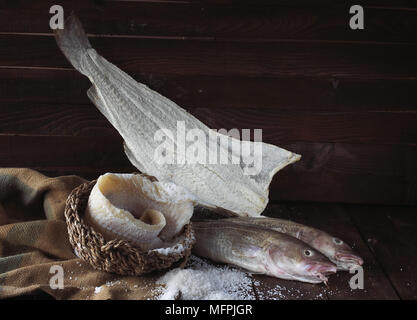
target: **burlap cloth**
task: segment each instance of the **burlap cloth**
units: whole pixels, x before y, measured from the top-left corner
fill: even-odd
[[[153,299],[157,293],[155,282],[161,273],[138,277],[130,276],[121,276],[95,270],[82,260],[76,257],[69,242],[64,215],[65,202],[71,190],[86,180],[76,176],[66,176],[51,178],[29,169],[15,168],[0,169],[0,298],[35,295],[42,291],[57,299]],[[52,289],[50,285],[51,277],[58,275],[55,268],[62,265],[64,289]]]

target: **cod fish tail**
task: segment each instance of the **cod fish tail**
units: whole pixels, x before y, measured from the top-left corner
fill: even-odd
[[[88,73],[85,67],[89,54],[88,51],[93,49],[78,18],[74,15],[70,15],[66,20],[64,25],[64,29],[55,29],[55,36],[58,46],[68,60],[74,67],[77,70],[88,77]]]

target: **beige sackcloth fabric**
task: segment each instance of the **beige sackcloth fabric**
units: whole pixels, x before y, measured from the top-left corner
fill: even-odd
[[[65,202],[70,192],[86,180],[76,176],[64,176],[52,178],[30,169],[20,168],[0,168],[0,298],[34,295],[42,291],[57,299],[150,299],[155,298],[159,287],[154,283],[161,273],[138,277],[132,276],[121,276],[95,270],[88,264],[75,255],[69,242],[64,215]],[[60,283],[58,278],[62,273],[56,269],[63,270],[63,289],[56,288]]]

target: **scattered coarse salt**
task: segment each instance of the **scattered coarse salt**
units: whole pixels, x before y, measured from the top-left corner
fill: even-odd
[[[102,288],[102,286],[98,287],[95,287],[94,293],[96,294],[101,292]]]
[[[252,280],[248,274],[235,268],[227,266],[214,266],[195,256],[191,256],[187,268],[183,269],[177,268],[170,271],[157,280],[157,284],[162,285],[158,293],[157,299],[162,300],[170,300],[179,297],[186,300],[253,300],[257,298],[253,295]]]
[[[158,248],[150,250],[152,252],[157,252],[160,254],[166,255],[175,254],[181,254],[184,252],[185,248],[188,248],[195,240],[195,236],[193,235],[190,237],[185,239],[184,243],[178,243],[172,246],[168,247]],[[180,241],[177,239],[172,242]]]
[[[161,248],[151,250],[154,251],[164,255],[168,255],[176,253],[182,253],[184,250],[184,248],[182,244],[178,244],[173,247]]]
[[[78,252],[77,248],[74,248],[74,254],[79,258],[81,258]]]
[[[113,281],[108,281],[106,282],[106,286],[111,287],[115,285],[119,285],[120,283],[120,281],[119,280],[112,282]]]

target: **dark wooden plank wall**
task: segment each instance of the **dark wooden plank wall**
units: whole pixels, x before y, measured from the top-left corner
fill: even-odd
[[[91,42],[100,53],[136,78],[175,101],[213,128],[262,128],[264,140],[303,154],[303,160],[277,174],[271,187],[271,199],[278,200],[397,204],[417,204],[417,6],[415,1],[362,1],[365,11],[365,30],[353,31],[348,28],[350,2],[341,1],[284,1],[235,1],[229,0],[207,1],[66,1],[59,1],[67,13],[74,9],[91,37]],[[106,171],[126,172],[134,170],[123,154],[120,137],[89,101],[85,93],[89,86],[88,80],[73,70],[58,49],[49,29],[49,8],[55,1],[15,1],[1,1],[0,13],[0,166],[29,166],[49,174],[79,174],[90,179]]]

